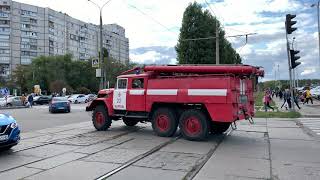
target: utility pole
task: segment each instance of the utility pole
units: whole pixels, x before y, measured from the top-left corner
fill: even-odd
[[[220,60],[219,56],[220,58],[219,53],[219,32],[218,21],[216,18],[216,39],[215,37],[216,41],[216,65],[219,65],[220,64]]]
[[[103,32],[102,34],[103,28],[102,11],[105,6],[106,5],[112,0],[109,0],[101,6],[100,6],[91,0],[87,0],[90,2],[95,5],[99,9],[100,13],[100,26],[99,24],[100,33],[99,31],[100,36],[99,41],[100,39],[100,64],[101,73],[100,84],[100,89],[104,89],[106,85],[106,75],[104,63],[103,45],[103,36],[102,38]]]
[[[319,63],[318,61],[319,65],[319,69],[320,67],[320,21],[319,12],[320,4],[320,0],[318,0],[317,4],[312,4],[311,7],[313,7],[317,6],[317,16],[318,20],[317,18],[318,24],[317,22],[318,26],[318,38],[319,38],[318,42],[319,40],[318,44],[319,48],[318,46],[319,49],[319,53],[318,51],[319,55],[318,53],[319,57],[318,56],[319,60]]]

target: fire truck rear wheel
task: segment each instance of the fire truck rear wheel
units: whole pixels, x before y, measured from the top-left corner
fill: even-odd
[[[214,134],[221,134],[228,130],[230,126],[231,123],[229,122],[210,122],[211,128],[211,133]]]
[[[165,137],[170,137],[174,135],[177,129],[178,123],[178,121],[175,113],[172,109],[168,108],[159,108],[153,113],[151,121],[152,123],[152,127],[154,131],[158,136]]]
[[[126,126],[131,126],[129,127],[134,126],[140,121],[134,120],[136,119],[127,118],[123,118],[123,122],[124,122]]]
[[[205,114],[199,110],[198,110],[190,109],[192,110],[187,110],[183,112],[180,118],[179,122],[179,126],[181,130],[182,135],[187,139],[190,140],[204,140],[208,137],[209,131],[209,123],[207,119]]]
[[[99,131],[104,131],[108,129],[111,125],[112,121],[110,117],[109,117],[105,106],[101,105],[100,105],[96,107],[92,115],[92,119],[94,127]]]

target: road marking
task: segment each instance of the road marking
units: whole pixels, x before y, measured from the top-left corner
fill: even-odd
[[[305,119],[301,120],[300,118],[300,122],[304,125],[303,126],[308,128],[312,131],[318,135],[320,135],[320,119]]]

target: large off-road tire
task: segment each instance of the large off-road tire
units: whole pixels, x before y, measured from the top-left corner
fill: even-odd
[[[167,108],[159,108],[155,110],[152,116],[151,123],[152,121],[152,127],[154,131],[158,136],[165,137],[170,137],[174,135],[177,129],[178,123],[177,116],[176,118],[176,114],[173,109]]]
[[[192,110],[187,110],[183,112],[180,118],[179,122],[179,126],[181,130],[182,135],[187,139],[190,140],[205,140],[208,136],[210,128],[210,127],[209,123],[205,114],[199,110],[191,109]]]
[[[111,125],[112,121],[111,119],[108,115],[107,108],[102,105],[98,105],[93,112],[92,117],[93,124],[95,128],[99,131],[104,131],[108,129]]]
[[[211,133],[214,134],[221,134],[228,130],[230,126],[231,123],[229,122],[210,122],[211,128]]]
[[[126,124],[124,125],[131,126],[129,127],[134,126],[140,121],[138,121],[136,120],[131,118],[122,118],[124,123]]]

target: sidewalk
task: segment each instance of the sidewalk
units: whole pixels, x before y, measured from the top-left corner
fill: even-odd
[[[317,118],[320,117],[320,102],[317,100],[313,99],[313,104],[305,104],[303,105],[300,101],[299,105],[301,108],[302,109],[298,109],[295,105],[295,110],[300,113],[302,117],[313,117]],[[278,98],[274,97],[273,100],[278,108],[279,108],[279,111],[286,111],[285,107],[281,108],[283,109],[280,108],[283,103],[283,100],[281,100]]]
[[[316,180],[320,179],[320,158],[319,154],[320,148],[320,144],[318,138],[309,135],[292,120],[282,118],[280,119],[274,118],[272,119],[255,119],[255,124],[249,127],[245,122],[241,122],[238,126],[238,130],[232,132],[230,136],[226,138],[218,148],[216,152],[208,161],[195,177],[194,180],[217,180],[221,179],[234,180],[260,179],[300,180],[305,179]]]

